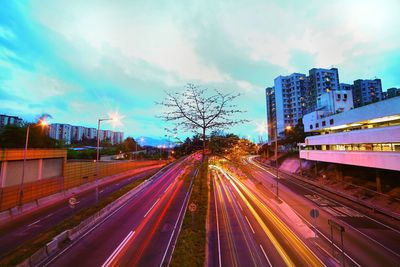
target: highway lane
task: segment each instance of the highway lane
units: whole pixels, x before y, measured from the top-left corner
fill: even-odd
[[[228,266],[323,266],[323,264],[309,248],[302,242],[274,215],[248,190],[230,176],[221,168],[214,166],[212,167],[218,171],[217,178],[214,182],[214,190],[216,193],[215,200],[217,223],[220,230],[215,232],[220,234],[220,238],[216,239],[220,241],[221,250],[221,266]]]
[[[181,179],[186,169],[190,172],[190,176],[194,176],[194,166],[196,159],[189,158],[184,161],[173,165],[167,170],[153,179],[122,207],[105,221],[93,229],[79,240],[71,244],[52,260],[43,265],[48,266],[160,266],[163,260],[169,262],[172,251],[171,247],[175,242],[179,228],[179,224],[182,220],[185,206],[190,187],[190,183]]]
[[[242,214],[240,210],[239,205],[231,192],[227,188],[225,179],[217,171],[213,176],[213,180],[215,196],[216,208],[215,212],[218,219],[218,224],[219,256],[221,259],[221,266],[269,266],[268,258],[263,255],[260,245],[256,241],[254,236],[255,232],[247,217]]]
[[[55,225],[70,217],[75,213],[94,204],[96,200],[94,190],[90,190],[76,196],[79,202],[73,210],[70,206],[67,201],[58,203],[48,208],[40,210],[32,214],[28,214],[22,218],[5,225],[0,228],[0,257],[15,249],[24,242],[33,238],[41,233],[50,229]],[[134,181],[151,175],[158,171],[161,167],[157,166],[152,169],[99,187],[99,198],[101,199],[107,197],[116,191]]]
[[[312,228],[314,223],[309,214],[311,208],[319,209],[320,216],[317,220],[317,225],[319,236],[315,243],[331,255],[330,240],[331,230],[327,219],[337,221],[345,227],[344,239],[346,258],[346,264],[353,266],[397,266],[400,261],[397,251],[400,243],[399,232],[396,230],[378,223],[367,216],[344,205],[333,201],[303,186],[295,184],[288,179],[280,179],[279,192],[280,198],[291,207],[298,216],[308,225]],[[275,194],[276,187],[275,176],[276,172],[270,170],[255,163],[250,160],[253,177],[258,181],[262,182],[262,186],[258,185],[256,190],[260,198],[264,197],[269,198]],[[334,242],[339,246],[334,249],[334,254],[338,260],[341,260],[340,241],[340,234],[334,231]]]

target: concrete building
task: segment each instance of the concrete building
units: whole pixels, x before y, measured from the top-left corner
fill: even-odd
[[[49,136],[54,139],[58,140],[62,140],[66,143],[64,144],[71,144],[72,130],[72,126],[68,124],[64,124],[54,123],[49,126]]]
[[[372,103],[382,100],[382,90],[381,79],[367,80],[357,79],[359,80],[354,81],[353,92],[354,107],[359,107]]]
[[[381,169],[400,171],[400,97],[396,97],[337,114],[325,116],[323,112],[315,112],[305,115],[303,118],[305,132],[309,132],[320,135],[310,136],[306,138],[304,143],[300,152],[300,158],[309,160],[344,164]]]
[[[388,89],[387,90],[387,98],[391,98],[393,97],[400,96],[400,88],[390,88]]]
[[[266,91],[266,104],[267,120],[268,124],[267,131],[268,139],[269,141],[274,140],[275,140],[275,132],[274,130],[276,126],[276,107],[275,102],[276,104],[275,97],[275,88],[273,87],[269,87],[265,89]]]
[[[347,111],[354,108],[353,103],[352,91],[350,90],[335,90],[337,91],[332,91],[324,93],[320,96],[317,99],[317,106],[316,110],[319,111],[323,111],[325,115],[330,115],[346,111]]]
[[[351,84],[343,83],[339,83],[339,90],[349,90],[353,91],[353,86],[355,85]]]
[[[295,126],[309,108],[307,105],[308,101],[308,82],[306,74],[294,73],[288,76],[278,76],[274,81],[274,87],[273,94],[267,95],[267,102],[271,110],[266,112],[271,114],[271,116],[275,115],[275,118],[278,136],[281,136],[287,126]],[[271,102],[275,99],[275,112],[272,111],[273,106]],[[274,123],[274,118],[270,118],[273,125]],[[273,92],[270,89],[269,92]]]
[[[309,84],[308,94],[309,92],[308,103],[308,108],[307,113],[315,110],[317,102],[317,98],[325,92],[329,92],[335,90],[339,90],[339,76],[337,68],[326,69],[322,68],[313,68],[309,70],[308,82]]]
[[[114,132],[113,135],[113,144],[119,144],[123,142],[124,138],[124,133],[122,132]]]
[[[83,137],[85,134],[85,127],[81,126],[72,126],[72,130],[71,139],[73,141],[82,141]]]
[[[63,140],[67,144],[71,144],[71,141],[82,141],[83,137],[90,139],[97,139],[97,129],[93,128],[88,128],[81,126],[74,126],[67,124],[54,123],[50,125],[49,134],[50,137],[57,140]],[[116,140],[114,134],[117,133],[110,130],[100,130],[100,141],[107,139],[114,145],[115,144],[122,142],[123,136],[123,132],[118,132]]]
[[[16,125],[21,126],[23,122],[24,121],[20,118],[16,116],[12,116],[1,114],[0,115],[0,127],[3,127],[7,125]]]

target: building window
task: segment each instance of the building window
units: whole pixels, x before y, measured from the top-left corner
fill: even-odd
[[[333,125],[334,123],[334,119],[330,119],[330,125]]]
[[[315,126],[317,128],[319,128],[319,123],[316,123]]]
[[[309,127],[311,129],[313,129],[313,125],[311,123]]]
[[[326,126],[326,121],[322,121],[322,126]]]

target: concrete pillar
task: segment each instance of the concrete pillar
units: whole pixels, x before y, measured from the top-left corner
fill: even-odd
[[[7,165],[7,161],[3,161],[2,163],[1,161],[0,179],[0,186],[1,188],[5,187],[6,181],[6,175]]]
[[[42,173],[43,159],[39,159],[38,164],[38,180],[42,180]]]
[[[377,192],[381,193],[382,192],[381,185],[381,179],[379,170],[376,170],[376,188]]]

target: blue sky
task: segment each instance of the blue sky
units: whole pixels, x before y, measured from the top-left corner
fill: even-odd
[[[299,1],[130,1],[66,1],[38,0],[34,1],[2,1],[0,8],[0,113],[17,115],[32,121],[38,114],[47,113],[52,114],[52,121],[95,127],[99,117],[106,117],[109,112],[118,112],[124,116],[123,123],[115,129],[125,131],[125,136],[164,136],[164,124],[156,116],[161,110],[153,102],[163,100],[164,90],[180,91],[188,81],[211,89],[217,88],[227,92],[242,93],[238,104],[240,108],[248,111],[245,116],[251,120],[248,124],[236,127],[231,130],[243,136],[257,137],[257,125],[265,121],[264,88],[272,85],[274,77],[295,72],[307,73],[311,67],[338,67],[341,82],[350,82],[359,78],[381,78],[384,89],[400,86],[400,1],[393,0]],[[112,128],[109,124],[102,128]]]

